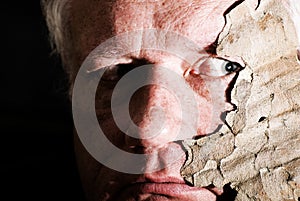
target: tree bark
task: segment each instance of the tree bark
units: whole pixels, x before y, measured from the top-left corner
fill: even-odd
[[[288,11],[281,1],[275,0],[264,0],[255,8],[251,2],[246,0],[228,12],[226,16],[226,24],[218,39],[217,55],[223,56],[240,57],[245,62],[246,66],[239,74],[233,88],[230,92],[231,102],[236,105],[238,109],[226,115],[226,122],[218,133],[193,141],[185,142],[188,153],[187,161],[182,168],[181,174],[187,181],[196,186],[206,186],[213,185],[221,188],[227,184],[237,191],[237,195],[235,199],[243,201],[258,200],[286,201],[299,200],[300,196],[300,67],[297,55],[298,40],[295,27]]]

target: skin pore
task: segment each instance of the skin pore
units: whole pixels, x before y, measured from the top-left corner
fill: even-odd
[[[131,153],[149,153],[153,154],[147,160],[147,168],[173,162],[160,171],[138,175],[125,174],[106,167],[95,160],[87,151],[75,134],[75,147],[79,169],[82,181],[88,200],[95,201],[118,200],[122,201],[145,200],[173,200],[190,201],[195,200],[199,201],[216,200],[216,195],[222,194],[222,189],[211,188],[207,187],[203,188],[189,186],[180,175],[180,170],[186,159],[185,152],[180,143],[174,142],[172,134],[176,133],[180,124],[189,125],[189,121],[180,118],[180,109],[176,100],[168,90],[158,86],[150,85],[137,90],[131,99],[129,109],[132,120],[139,128],[139,135],[142,139],[134,139],[121,132],[114,121],[110,107],[111,95],[116,84],[114,80],[106,81],[102,79],[96,99],[96,109],[99,123],[107,138],[116,146]],[[179,1],[171,0],[146,0],[142,1],[134,0],[71,0],[70,5],[70,18],[69,22],[71,36],[72,50],[70,54],[74,78],[77,71],[83,61],[93,49],[106,40],[116,35],[131,31],[149,29],[157,29],[170,31],[178,33],[188,38],[204,50],[215,42],[225,23],[223,14],[236,0],[183,0]],[[152,80],[164,80],[166,75],[154,69],[163,66],[183,77],[194,93],[199,112],[199,123],[190,126],[197,132],[184,134],[187,139],[198,137],[212,132],[220,120],[216,119],[216,122],[211,122],[214,105],[220,105],[218,115],[233,108],[226,101],[225,92],[236,73],[214,77],[207,76],[203,77],[191,69],[189,64],[173,55],[164,52],[152,50],[144,50],[141,45],[141,49],[125,56],[133,60],[128,65],[136,65],[150,64],[154,66],[152,74]],[[151,121],[150,114],[155,107],[163,107],[166,121],[163,126],[165,134],[149,139],[143,139],[151,130]],[[212,92],[208,86],[213,85],[218,86],[218,97],[212,96]],[[138,39],[141,43],[146,42],[150,38],[142,37]],[[203,68],[213,64],[204,63]],[[118,68],[126,68],[126,65],[119,65]],[[125,89],[122,93],[126,93]]]

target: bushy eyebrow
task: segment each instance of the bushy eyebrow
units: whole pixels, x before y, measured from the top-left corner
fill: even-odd
[[[152,29],[145,29],[126,33],[113,37],[102,43],[90,53],[89,59],[93,60],[94,64],[90,66],[87,72],[92,72],[104,67],[121,64],[124,64],[132,62],[132,54],[138,53],[144,50],[158,51],[167,53],[176,57],[182,60],[191,65],[198,61],[201,58],[206,57],[210,55],[207,51],[200,47],[195,43],[187,38],[174,32],[164,30]],[[137,56],[136,59],[142,59]]]

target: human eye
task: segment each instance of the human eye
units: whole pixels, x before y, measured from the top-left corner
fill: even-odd
[[[102,76],[101,79],[103,81],[112,81],[110,82],[119,81],[122,77],[123,76],[120,72],[120,66],[118,65],[111,65],[113,66],[108,66],[103,68],[102,71],[104,71]]]
[[[107,81],[116,82],[120,80],[124,75],[135,68],[136,67],[131,64],[120,64],[116,65],[105,67],[103,69],[104,72],[101,78],[102,81]]]
[[[208,76],[213,77],[220,77],[225,76],[232,73],[236,72],[242,69],[243,68],[239,63],[230,61],[222,58],[214,57],[209,57],[198,63],[198,65],[194,66],[193,69],[195,73],[196,74]]]

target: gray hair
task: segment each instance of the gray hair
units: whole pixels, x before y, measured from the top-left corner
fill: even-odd
[[[41,0],[41,4],[49,32],[50,42],[54,53],[60,55],[64,69],[68,73],[70,83],[73,78],[75,73],[71,66],[73,66],[71,57],[72,41],[70,40],[71,36],[69,25],[70,18],[69,13],[70,0]]]
[[[66,18],[67,17],[63,16],[65,14],[64,9],[65,11],[66,7],[68,1],[66,0],[41,0],[41,3],[46,20],[50,35],[50,39],[52,47],[60,54],[64,52],[64,46],[65,30],[63,30],[66,24]]]

